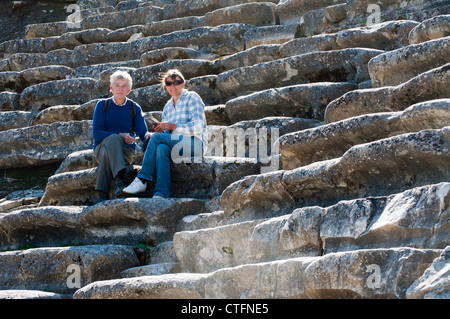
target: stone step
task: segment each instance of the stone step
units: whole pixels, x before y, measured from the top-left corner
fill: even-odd
[[[431,69],[436,68],[445,64],[450,63],[450,36],[447,37],[428,41],[417,44],[407,46],[396,50],[390,51],[373,58],[368,65],[370,75],[373,87],[394,86],[404,83],[418,75]]]
[[[450,5],[447,0],[424,1],[412,1],[396,0],[386,1],[374,4],[372,0],[346,0],[347,25],[354,26],[379,23],[381,19],[385,21],[403,19],[408,19],[420,22],[441,14],[444,13],[448,14],[450,9]]]
[[[192,162],[171,163],[172,189],[172,196],[178,198],[188,196],[198,198],[212,198],[220,195],[227,186],[245,176],[260,173],[262,164],[254,159],[250,158],[205,156],[201,162],[196,162],[197,158]],[[97,168],[91,168],[70,172],[66,172],[53,175],[48,180],[46,190],[40,202],[40,206],[56,205],[60,206],[73,205],[85,205],[94,203],[97,199],[98,194],[94,191],[97,175]],[[141,166],[136,166],[128,172],[126,179],[126,183],[131,183]],[[151,187],[139,195],[143,197],[151,197],[153,192],[153,187]]]
[[[107,201],[93,206],[49,206],[24,209],[18,209],[0,216],[0,246],[2,250],[11,249],[32,245],[39,247],[46,247],[71,246],[83,244],[98,245],[114,243],[128,245],[136,245],[141,244],[154,246],[160,243],[172,240],[179,220],[187,215],[193,215],[204,212],[205,200],[201,200],[185,198],[158,199],[148,198],[128,198]]]
[[[259,91],[276,87],[321,82],[350,82],[356,85],[365,81],[370,80],[367,68],[367,64],[369,60],[383,52],[382,50],[356,48],[323,52],[315,52],[281,59],[259,64],[252,66],[239,68],[219,74],[216,81],[217,90],[222,99],[226,101],[255,91]]]
[[[373,197],[342,201],[332,206],[326,207],[313,206],[296,209],[292,213],[278,217],[232,224],[214,227],[192,231],[183,231],[175,233],[173,241],[175,252],[179,261],[180,272],[207,273],[224,268],[253,263],[299,257],[323,256],[330,253],[355,250],[401,247],[429,249],[442,249],[450,244],[445,231],[450,225],[448,220],[449,202],[445,199],[450,193],[450,183],[442,183],[435,185],[429,185],[408,190],[404,192],[387,196]]]
[[[426,20],[412,30],[409,35],[409,40],[410,44],[416,44],[444,37],[450,36],[450,15],[440,15]]]
[[[450,125],[450,99],[438,99],[412,105],[403,111],[368,114],[350,118],[318,127],[281,135],[277,142],[277,147],[281,155],[282,168],[287,170],[317,162],[342,156],[350,147],[401,134],[428,129],[439,129]]]
[[[280,20],[280,24],[286,25],[293,24],[298,24],[303,16],[307,13],[311,11],[324,8],[330,6],[338,4],[345,3],[345,1],[341,0],[316,0],[312,1],[304,0],[285,0],[279,2],[276,7],[276,11],[278,15]]]
[[[57,105],[66,104],[83,104],[93,99],[92,93],[96,80],[91,78],[79,78],[75,79],[67,79],[50,81],[30,86],[23,90],[20,96],[19,103],[20,110],[26,111],[30,110],[35,111],[39,111],[47,107]]]
[[[330,123],[356,116],[373,113],[402,111],[414,104],[431,100],[445,98],[450,98],[450,93],[448,86],[450,75],[450,63],[434,68],[415,77],[404,83],[395,86],[391,86],[369,89],[353,90],[336,99],[328,104],[325,113],[325,122]]]
[[[333,100],[340,97],[346,93],[355,89],[357,85],[347,82],[317,82],[284,86],[279,86],[272,88],[258,91],[247,95],[243,95],[229,100],[225,103],[225,111],[232,124],[246,120],[256,120],[265,117],[275,116],[294,117],[323,121],[326,107]],[[269,87],[270,78],[261,78],[260,82],[267,81],[264,86]],[[277,68],[267,68],[267,72],[273,74]],[[219,87],[222,85],[219,79],[222,75],[219,75],[218,80]],[[251,72],[251,70],[247,70],[244,72]]]
[[[74,299],[132,298],[137,299],[143,298],[206,299],[228,299],[253,298],[260,299],[271,298],[389,298],[401,299],[422,297],[426,294],[439,294],[439,290],[442,286],[447,287],[445,274],[439,272],[432,267],[442,267],[443,263],[448,262],[448,249],[440,250],[405,248],[390,248],[386,249],[373,249],[333,253],[318,257],[302,257],[255,264],[249,264],[231,268],[226,268],[207,274],[184,273],[100,281],[85,286],[74,293]],[[431,282],[434,275],[437,282]]]
[[[0,154],[1,161],[0,168],[3,169],[17,167],[40,166],[46,164],[62,162],[68,155],[74,152],[87,149],[92,147],[92,121],[74,121],[70,122],[56,122],[52,124],[45,124],[16,129],[12,129],[0,132]]]
[[[270,216],[287,214],[295,208],[317,205],[331,205],[343,200],[373,196],[384,196],[403,191],[410,188],[447,181],[449,177],[450,167],[449,153],[450,141],[450,126],[440,129],[423,131],[401,135],[351,147],[339,158],[318,162],[291,170],[283,170],[257,175],[245,177],[226,188],[221,195],[221,203],[226,219],[235,222],[263,218]]]
[[[276,4],[279,1],[275,0],[210,0],[189,0],[180,2],[178,1],[168,5],[164,6],[164,14],[163,18],[165,20],[190,16],[202,16],[207,14],[216,10],[240,5],[247,4],[262,2],[271,2]]]
[[[0,290],[32,290],[49,291],[60,294],[71,294],[79,288],[95,281],[119,278],[122,270],[139,265],[138,260],[132,247],[119,245],[100,245],[96,246],[56,247],[28,249],[23,251],[0,252],[0,263],[2,270],[0,277]]]
[[[71,299],[73,295],[69,294],[67,295],[44,291],[34,290],[24,290],[15,289],[11,290],[0,290],[0,299],[12,299],[31,300],[38,299],[36,300],[59,299]]]
[[[283,44],[280,49],[281,55],[285,57],[298,55],[312,52],[338,50],[359,47],[390,51],[409,45],[409,35],[413,28],[417,27],[420,23],[410,20],[402,20],[398,21],[389,21],[363,27],[350,28],[334,33],[328,33],[294,39]]]
[[[208,147],[206,155],[211,156],[239,157],[254,158],[262,162],[268,157],[278,155],[278,151],[272,147],[274,143],[279,137],[289,133],[303,130],[323,124],[322,122],[312,119],[307,119],[295,117],[268,117],[258,120],[253,120],[243,121],[227,126],[220,126],[208,125]]]

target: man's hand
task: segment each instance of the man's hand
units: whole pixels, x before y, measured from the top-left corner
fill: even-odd
[[[119,137],[120,135],[124,140],[126,144],[132,144],[137,140],[128,133],[119,133]]]

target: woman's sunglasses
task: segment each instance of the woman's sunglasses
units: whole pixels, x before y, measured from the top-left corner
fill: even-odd
[[[174,85],[177,86],[183,83],[183,81],[177,80],[173,81],[165,81],[165,85],[168,86]]]

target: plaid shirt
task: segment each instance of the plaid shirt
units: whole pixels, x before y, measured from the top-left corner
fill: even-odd
[[[206,118],[204,112],[204,108],[205,106],[200,96],[195,92],[187,91],[185,88],[178,99],[175,107],[173,103],[173,97],[168,101],[164,107],[162,115],[162,122],[176,123],[177,127],[172,133],[173,134],[188,136],[193,136],[199,138],[203,143],[203,151],[206,155],[207,145],[207,131]]]

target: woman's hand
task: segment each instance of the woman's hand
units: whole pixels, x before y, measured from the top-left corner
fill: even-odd
[[[158,123],[154,128],[156,132],[161,132],[165,130],[175,130],[176,128],[177,127],[175,123],[163,122],[159,123]]]
[[[119,133],[119,137],[120,135],[124,140],[126,144],[132,144],[137,140],[128,133]]]

